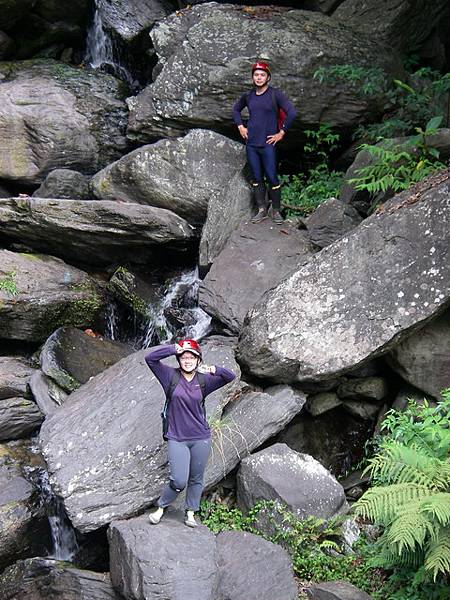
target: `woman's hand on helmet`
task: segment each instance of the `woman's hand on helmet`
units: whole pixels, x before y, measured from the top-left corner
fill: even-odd
[[[174,344],[175,348],[175,351],[177,355],[181,354],[183,351],[183,350],[182,346],[177,343]]]
[[[215,365],[210,365],[202,364],[198,367],[197,371],[201,373],[215,374],[216,373],[216,369]]]

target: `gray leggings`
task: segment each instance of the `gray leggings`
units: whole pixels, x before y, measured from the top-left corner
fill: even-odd
[[[170,473],[170,480],[168,485],[164,489],[157,503],[158,507],[165,507],[171,504],[182,490],[186,487],[186,495],[185,506],[186,510],[198,511],[203,487],[203,477],[209,455],[211,443],[210,439],[205,440],[181,441],[168,440],[168,450]]]

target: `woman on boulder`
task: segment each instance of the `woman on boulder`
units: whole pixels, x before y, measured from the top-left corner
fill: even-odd
[[[165,508],[171,504],[186,486],[185,517],[185,524],[190,527],[197,526],[193,513],[198,511],[203,487],[203,477],[211,447],[211,433],[206,418],[204,402],[207,395],[235,379],[235,374],[228,369],[218,366],[209,366],[202,364],[202,351],[196,340],[186,339],[174,345],[162,346],[146,355],[145,359],[147,364],[161,384],[166,395],[166,402],[162,413],[163,423],[163,436],[168,442],[168,448],[170,479],[157,502],[157,508],[149,517],[150,523],[159,524]],[[174,355],[178,358],[179,370],[161,363],[161,360]]]
[[[297,114],[293,105],[280,90],[269,86],[271,74],[268,64],[264,62],[256,62],[252,67],[253,90],[242,95],[233,107],[233,118],[246,145],[247,158],[253,177],[253,185],[255,200],[259,211],[252,220],[253,224],[261,221],[267,217],[267,209],[265,195],[264,174],[269,182],[268,194],[272,204],[272,218],[275,223],[281,224],[283,219],[280,213],[281,203],[281,193],[279,180],[277,174],[277,166],[275,144],[282,140]],[[246,107],[248,108],[249,118],[247,126],[242,123],[241,111]]]

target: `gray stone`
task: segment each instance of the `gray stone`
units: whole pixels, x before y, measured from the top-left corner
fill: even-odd
[[[246,314],[262,296],[265,292],[279,283],[313,255],[312,248],[305,233],[287,224],[280,227],[268,219],[257,224],[244,224],[232,234],[226,246],[215,260],[210,270],[199,288],[199,304],[209,314],[224,324],[233,332],[240,332]]]
[[[349,412],[352,416],[358,417],[362,419],[372,419],[379,413],[382,408],[379,404],[374,404],[370,402],[365,401],[349,400],[344,400],[342,404],[343,408]]]
[[[43,421],[44,417],[35,402],[24,398],[16,397],[14,398],[0,399],[0,441],[23,438],[38,428]]]
[[[305,407],[308,412],[313,416],[317,416],[322,414],[340,405],[341,401],[335,392],[325,392],[310,396],[309,396]]]
[[[306,594],[310,600],[371,600],[371,596],[345,581],[332,581],[328,582],[315,584],[305,589]]]
[[[149,316],[149,309],[152,305],[156,305],[160,304],[162,297],[161,286],[148,281],[137,274],[124,267],[119,267],[110,279],[107,285],[108,292],[118,301],[132,311],[135,315],[148,320]]]
[[[373,36],[385,44],[401,51],[409,51],[416,50],[427,38],[443,17],[445,13],[444,9],[449,5],[445,0],[425,0],[417,4],[413,4],[408,0],[387,0],[381,3],[376,0],[367,0],[363,3],[357,0],[344,0],[333,13],[333,18],[353,29]]]
[[[85,201],[61,199],[28,198],[0,199],[0,225],[4,234],[27,242],[40,251],[57,255],[65,259],[89,264],[102,265],[121,261],[146,263],[159,252],[166,252],[170,249],[184,250],[194,236],[192,229],[186,221],[171,211],[149,206],[106,200]]]
[[[51,379],[46,376],[39,370],[34,372],[30,380],[30,387],[37,405],[42,413],[46,416],[53,414],[58,409],[68,396],[68,394],[63,390]]]
[[[114,38],[120,38],[125,41],[130,42],[145,31],[149,29],[157,20],[161,19],[173,11],[175,3],[168,0],[128,0],[126,4],[119,0],[98,0],[96,7],[101,17],[103,26],[106,31],[112,32]]]
[[[409,385],[405,385],[401,387],[396,396],[392,405],[393,410],[402,411],[406,409],[408,404],[409,400],[413,400],[417,405],[422,405],[424,401],[430,402],[431,398],[426,396],[422,391]]]
[[[217,537],[219,580],[217,600],[270,600],[296,600],[298,595],[297,586],[293,577],[291,561],[286,551],[279,546],[251,533],[236,531],[221,532]]]
[[[450,298],[450,261],[448,255],[450,244],[450,212],[448,208],[450,170],[446,170],[397,195],[383,210],[367,219],[362,227],[323,250],[302,267],[263,297],[248,314],[240,336],[238,355],[244,367],[257,376],[287,382],[327,379],[343,373],[389,351],[405,337],[412,333],[445,307]]]
[[[286,141],[298,146],[301,138],[296,136],[304,127],[324,121],[338,127],[348,127],[373,118],[382,110],[382,95],[377,91],[377,98],[363,95],[355,87],[345,82],[322,84],[313,76],[316,70],[324,65],[350,63],[360,66],[378,66],[401,77],[402,69],[396,55],[379,46],[373,37],[360,35],[330,18],[319,13],[279,7],[258,7],[251,9],[213,2],[175,13],[158,22],[152,30],[151,36],[159,61],[157,79],[136,97],[128,99],[130,114],[128,133],[130,138],[145,142],[156,137],[173,137],[197,127],[206,127],[221,131],[236,131],[230,120],[230,106],[251,86],[250,75],[251,57],[262,57],[269,60],[274,74],[273,83],[275,87],[281,85],[294,104],[301,109]]]
[[[450,311],[447,310],[444,314],[431,321],[423,328],[397,345],[387,357],[388,364],[405,380],[412,385],[435,398],[440,400],[441,391],[450,387]]]
[[[112,76],[75,68],[52,60],[9,63],[0,66],[0,136],[3,141],[0,157],[0,178],[30,184],[40,184],[48,173],[58,168],[74,169],[86,174],[94,173],[123,153],[127,145],[124,135],[126,123],[125,86]]]
[[[146,145],[128,154],[95,175],[91,181],[92,190],[97,198],[116,198],[127,201],[167,209],[194,223],[203,223],[206,217],[209,199],[227,189],[236,174],[240,174],[246,162],[244,149],[240,144],[211,131],[198,129],[189,132],[184,138],[161,140],[153,144]],[[243,181],[241,174],[239,181]]]
[[[357,542],[361,535],[361,531],[355,519],[353,518],[347,518],[342,524],[341,529],[341,533],[344,544],[345,549],[347,553],[353,553],[352,546]]]
[[[357,210],[350,205],[334,198],[331,198],[319,206],[307,220],[307,227],[311,242],[321,248],[325,247],[329,245],[342,237],[360,224],[362,219]]]
[[[72,325],[76,327],[88,327],[94,320],[103,306],[104,301],[100,295],[98,285],[84,272],[71,266],[56,258],[49,256],[11,252],[7,250],[0,250],[0,285],[0,308],[0,338],[36,341],[43,341],[57,328],[63,325]]]
[[[340,398],[351,399],[366,399],[378,402],[385,398],[388,393],[388,385],[386,380],[381,377],[365,377],[363,378],[359,378],[349,379],[341,383],[337,389],[337,393]]]
[[[124,597],[136,600],[158,600],[165,598],[172,600],[217,600],[217,553],[215,536],[206,527],[199,525],[194,531],[184,525],[182,513],[166,513],[163,519],[158,526],[150,524],[147,515],[132,519],[112,522],[108,531],[110,550],[110,559],[111,579],[114,586]]]
[[[72,567],[65,562],[44,558],[32,558],[19,561],[7,569],[0,577],[0,600],[121,600],[121,596],[113,589],[110,579],[109,573],[101,573]]]
[[[64,390],[70,393],[132,352],[131,348],[123,344],[99,337],[93,337],[73,327],[64,327],[56,330],[47,340],[42,348],[40,357],[42,372],[57,383]]]
[[[47,175],[44,181],[40,186],[32,195],[33,197],[42,198],[76,199],[83,200],[91,198],[89,187],[89,178],[77,171],[66,169],[55,169]]]
[[[241,173],[237,173],[227,186],[211,197],[208,203],[208,208],[206,220],[202,230],[199,252],[199,266],[204,269],[209,268],[216,258],[225,247],[233,231],[244,221],[248,221],[253,213],[253,205],[250,188]]]
[[[331,474],[317,461],[309,455],[297,453],[284,444],[277,444],[242,459],[237,478],[237,501],[240,508],[247,511],[255,505],[259,500],[271,500],[279,502],[286,506],[294,515],[301,519],[313,516],[326,519],[346,509],[346,502],[343,488]]]
[[[29,379],[34,371],[26,359],[14,356],[0,356],[0,399],[14,397],[12,396],[30,397],[29,386]]]
[[[25,479],[22,472],[20,462],[25,454],[28,467],[32,459],[28,457],[27,450],[15,444],[0,444],[0,571],[18,559],[46,553],[49,547],[50,539],[48,521],[45,509],[39,502],[37,491],[34,486]],[[4,580],[0,577],[0,599],[4,600]]]

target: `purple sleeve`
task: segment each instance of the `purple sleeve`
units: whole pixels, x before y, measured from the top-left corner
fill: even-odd
[[[244,109],[247,104],[246,98],[246,94],[244,94],[233,106],[233,119],[236,125],[238,125],[238,126],[243,124],[241,115],[241,111]]]
[[[174,345],[162,345],[145,356],[145,361],[149,367],[161,384],[165,392],[168,390],[174,370],[173,368],[160,362],[163,359],[176,354],[175,347]]]
[[[205,374],[206,381],[205,396],[220,388],[234,380],[236,376],[232,371],[223,367],[216,366],[216,374]]]
[[[286,118],[282,128],[283,130],[287,131],[292,124],[295,118],[297,113],[295,108],[291,101],[288,99],[284,93],[277,89],[276,92],[276,98],[278,106],[282,108],[286,113]]]

